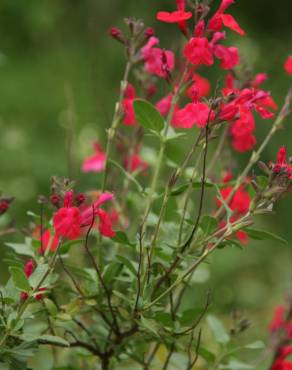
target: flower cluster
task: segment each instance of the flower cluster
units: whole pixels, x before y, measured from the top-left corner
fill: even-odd
[[[113,194],[109,193],[102,193],[92,205],[88,205],[80,204],[77,197],[77,205],[75,197],[75,204],[74,201],[74,194],[72,190],[65,193],[64,197],[63,204],[53,216],[53,224],[57,238],[66,238],[72,240],[79,238],[81,236],[82,230],[86,229],[93,224],[96,216],[98,216],[99,220],[98,228],[101,235],[112,238],[116,233],[113,231],[110,218],[107,212],[101,208],[104,203],[113,199]]]

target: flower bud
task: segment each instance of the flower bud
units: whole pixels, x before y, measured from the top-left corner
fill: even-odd
[[[76,195],[75,198],[76,205],[79,206],[83,203],[84,203],[84,202],[86,199],[85,195],[82,193],[80,193]]]
[[[154,32],[153,28],[149,27],[145,30],[145,36],[148,38],[152,37],[152,35],[153,37],[155,33]]]
[[[50,196],[50,201],[52,204],[53,205],[57,207],[61,206],[60,205],[60,197],[58,195],[54,194]]]
[[[0,215],[4,214],[9,208],[9,202],[5,200],[1,200],[0,203]]]
[[[110,36],[118,41],[123,44],[127,43],[126,42],[126,40],[122,32],[119,28],[115,27],[112,27],[109,31]]]

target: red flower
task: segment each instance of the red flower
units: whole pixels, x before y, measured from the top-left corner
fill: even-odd
[[[198,101],[201,97],[205,97],[209,95],[211,88],[210,82],[208,80],[197,73],[195,73],[192,77],[193,82],[192,86],[188,89],[187,94],[193,101]]]
[[[149,166],[149,164],[144,160],[140,157],[140,148],[141,147],[137,146],[133,154],[129,156],[126,157],[124,161],[124,166],[127,171],[132,172],[138,171],[143,172],[145,172]]]
[[[28,278],[32,275],[34,268],[34,264],[32,259],[28,260],[30,261],[27,261],[24,267],[24,272],[26,277]]]
[[[141,47],[141,52],[145,62],[144,67],[147,72],[158,76],[163,78],[167,78],[174,68],[174,53],[171,51],[165,51],[159,48],[153,47],[158,44],[159,40],[155,37],[150,37],[146,45],[142,49]]]
[[[85,159],[82,166],[82,171],[86,173],[87,172],[95,172],[97,173],[103,171],[105,167],[106,156],[104,152],[98,142],[93,143],[93,145],[95,152],[96,153],[92,155]]]
[[[176,110],[173,116],[172,125],[179,128],[191,128],[195,125],[201,128],[206,126],[208,122],[212,122],[214,120],[215,114],[213,110],[211,110],[207,103],[188,103],[184,108]]]
[[[115,208],[112,207],[109,212],[110,213],[108,213],[112,224],[115,225],[119,225],[120,223],[120,216],[118,212]]]
[[[211,45],[209,43],[208,39],[204,37],[192,37],[185,46],[183,53],[186,59],[191,63],[195,65],[201,65],[203,64],[209,66],[213,64],[214,63],[212,49]]]
[[[280,173],[286,174],[289,179],[292,179],[292,166],[287,163],[287,156],[286,149],[283,145],[279,150],[277,156],[277,160],[276,164],[272,164],[272,171],[275,173]]]
[[[229,14],[224,14],[225,10],[232,4],[235,2],[232,0],[223,0],[218,10],[210,20],[208,24],[208,28],[206,28],[210,31],[219,31],[223,28],[223,24],[226,28],[227,27],[236,32],[242,36],[246,35],[245,34],[244,30],[240,27],[234,18],[234,17]]]
[[[184,34],[187,34],[187,25],[186,21],[192,17],[192,13],[190,12],[186,12],[185,9],[185,0],[177,0],[177,10],[172,12],[168,12],[162,11],[157,13],[157,17],[156,15],[157,20],[168,23],[178,23],[178,25],[181,30]]]
[[[170,109],[173,96],[172,94],[169,94],[156,103],[156,107],[158,111],[159,111],[162,116],[166,116],[169,112]]]
[[[162,11],[158,12],[156,17],[157,19],[158,20],[167,23],[179,23],[187,20],[191,18],[192,17],[192,13],[191,12],[187,12],[178,10],[176,11],[170,12]]]
[[[107,212],[100,208],[99,207],[96,211],[96,213],[98,216],[100,220],[98,228],[101,235],[111,238],[115,236],[115,232],[113,231],[110,217],[107,213]]]
[[[233,212],[234,212],[236,216],[243,215],[247,213],[249,209],[251,200],[249,194],[245,191],[243,187],[241,185],[236,191],[234,195],[230,201],[229,199],[228,205]],[[220,191],[221,196],[225,201],[229,197],[232,191],[233,190],[231,186],[227,186],[229,187],[222,188]],[[221,203],[220,199],[216,198],[217,205],[220,207],[222,203]]]
[[[137,125],[137,123],[133,106],[133,103],[136,97],[136,94],[135,89],[132,85],[128,83],[124,93],[124,98],[122,101],[122,105],[124,113],[124,117],[123,122],[126,126]]]
[[[231,143],[234,150],[235,150],[242,153],[243,152],[250,151],[256,144],[256,138],[255,136],[251,134],[247,134],[246,136],[242,136],[241,138],[234,138]]]
[[[290,55],[285,62],[284,67],[285,71],[289,74],[292,74],[292,55]]]
[[[232,69],[240,63],[239,55],[238,50],[236,47],[226,47],[222,45],[215,45],[214,50],[214,54],[217,58],[221,60],[221,65],[219,66],[223,69]]]
[[[71,240],[77,239],[81,234],[81,228],[90,226],[95,216],[98,216],[100,220],[100,223],[104,223],[108,224],[105,211],[101,212],[99,210],[101,205],[105,202],[112,199],[113,195],[109,193],[105,193],[101,194],[97,201],[93,203],[93,205],[85,208],[81,211],[78,207],[72,206],[73,192],[67,192],[65,196],[64,203],[64,207],[60,208],[53,216],[53,223],[55,231],[57,237],[63,237],[67,238]],[[103,235],[113,237],[114,232],[107,228],[101,227],[100,231]],[[103,230],[105,233],[103,234]]]
[[[53,222],[56,234],[59,237],[65,237],[71,240],[77,239],[81,233],[81,217],[80,210],[76,207],[65,207],[59,209],[57,213],[53,217]]]
[[[38,249],[38,253],[42,254],[49,248],[50,248],[50,252],[54,252],[57,248],[59,244],[59,238],[54,234],[52,235],[50,229],[45,230],[41,237],[41,229],[39,226],[33,231],[33,236],[37,239],[41,241],[41,248]]]

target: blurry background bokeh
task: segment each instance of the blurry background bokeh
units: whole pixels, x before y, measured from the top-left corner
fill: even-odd
[[[123,18],[130,15],[143,19],[147,25],[154,27],[161,39],[161,45],[171,48],[178,33],[174,26],[159,24],[155,19],[155,11],[174,7],[174,0],[29,0],[1,0],[0,5],[0,188],[4,193],[17,197],[11,211],[19,227],[28,221],[26,209],[38,210],[36,199],[38,194],[47,194],[49,189],[49,179],[51,175],[68,176],[68,157],[66,140],[71,137],[74,143],[74,153],[73,174],[79,182],[81,189],[96,185],[96,175],[81,176],[80,169],[82,158],[90,153],[92,140],[98,138],[105,144],[105,128],[109,125],[124,65],[122,48],[108,36],[107,31],[113,25],[123,28]],[[198,297],[202,297],[202,291],[207,287],[212,287],[217,313],[227,315],[234,309],[240,309],[253,323],[250,335],[257,339],[266,337],[266,327],[274,308],[291,289],[292,234],[291,219],[292,197],[283,200],[277,206],[277,214],[263,220],[267,229],[281,235],[289,241],[286,246],[264,242],[251,242],[243,252],[236,250],[227,250],[223,253],[218,253],[212,261],[211,273],[207,282],[203,273],[201,287],[198,291]],[[238,0],[230,11],[238,19],[240,24],[247,32],[245,39],[229,33],[233,43],[239,47],[245,62],[257,72],[268,72],[269,78],[264,87],[271,91],[277,103],[281,105],[287,90],[292,83],[292,79],[283,70],[284,59],[292,52],[292,0]],[[292,118],[287,121],[285,130],[280,132],[264,153],[266,161],[274,159],[279,145],[286,144],[291,153]],[[260,141],[271,125],[271,121],[258,121],[257,134]],[[0,263],[0,282],[4,282],[7,275],[5,265]],[[195,304],[196,292],[190,296],[189,305]],[[239,162],[244,163],[248,155],[239,155]],[[4,255],[4,246],[2,241],[0,255]],[[74,115],[68,118],[68,106]]]

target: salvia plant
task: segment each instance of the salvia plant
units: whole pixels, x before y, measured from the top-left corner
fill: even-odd
[[[287,95],[279,109],[270,93],[261,88],[268,75],[261,73],[253,75],[248,66],[241,62],[239,50],[228,43],[229,32],[244,38],[245,32],[229,12],[234,0],[222,0],[218,9],[210,0],[192,1],[176,0],[176,7],[171,12],[159,11],[156,16],[179,40],[175,53],[160,46],[154,31],[138,19],[126,18],[123,30],[113,27],[109,35],[119,43],[125,57],[125,70],[111,124],[103,143],[94,141],[92,155],[84,159],[82,173],[97,172],[97,188],[82,192],[72,179],[52,177],[50,193],[38,198],[40,213],[27,212],[28,226],[20,231],[24,240],[3,240],[6,249],[10,278],[0,289],[0,370],[38,369],[33,360],[37,354],[42,353],[49,369],[184,369],[218,369],[225,370],[256,369],[287,370],[292,368],[289,357],[292,353],[292,301],[278,307],[270,327],[271,339],[266,348],[256,337],[253,343],[244,343],[237,338],[249,327],[249,321],[235,312],[232,329],[212,314],[212,288],[196,298],[197,304],[191,307],[184,304],[186,298],[195,292],[198,275],[208,268],[212,271],[211,255],[235,247],[243,250],[251,239],[283,243],[283,238],[256,227],[258,214],[268,216],[274,211],[274,204],[291,190],[292,168],[284,145],[267,164],[261,161],[261,156],[290,113],[291,93]],[[12,197],[0,196],[1,237],[16,233],[15,224],[7,221]],[[261,142],[255,139],[256,118],[268,121],[269,132]],[[237,152],[248,152],[246,164],[237,165]],[[292,74],[292,57],[288,57],[284,67],[287,73]],[[211,82],[207,78],[211,67],[219,77]]]

